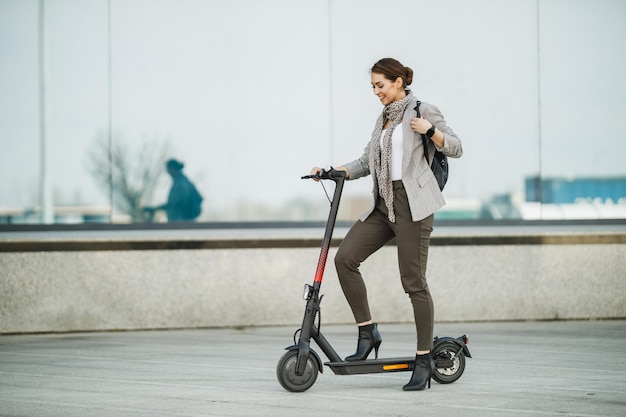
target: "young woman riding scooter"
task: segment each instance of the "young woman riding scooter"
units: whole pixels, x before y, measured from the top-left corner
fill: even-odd
[[[422,117],[416,117],[417,99],[408,87],[412,83],[413,70],[392,58],[383,58],[370,69],[372,90],[384,107],[378,118],[371,138],[360,158],[334,169],[346,172],[346,179],[353,180],[372,174],[373,184],[373,204],[352,227],[342,241],[335,257],[335,264],[339,280],[358,327],[357,351],[344,359],[348,361],[366,360],[373,349],[377,358],[382,339],[376,323],[372,320],[364,281],[359,269],[361,263],[392,239],[396,241],[401,282],[412,303],[417,333],[417,347],[415,363],[410,381],[402,388],[407,391],[422,390],[429,386],[434,366],[431,351],[433,347],[434,309],[426,278],[428,252],[435,212],[445,204],[444,198],[424,153],[421,135],[429,137],[427,155],[433,155],[435,148],[449,157],[457,158],[462,155],[461,141],[449,126],[437,106],[424,102],[418,106]],[[314,166],[310,175],[317,175],[321,169]]]

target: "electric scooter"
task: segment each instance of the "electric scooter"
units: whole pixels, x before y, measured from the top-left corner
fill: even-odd
[[[309,346],[312,338],[330,361],[323,363],[336,374],[343,375],[412,371],[414,367],[415,357],[369,359],[356,361],[344,361],[321,332],[320,307],[323,295],[320,296],[320,290],[338,210],[341,196],[346,176],[345,172],[328,167],[321,170],[318,174],[302,176],[301,179],[315,179],[323,181],[328,180],[335,182],[335,188],[314,280],[313,285],[305,284],[303,298],[307,302],[301,328],[294,333],[294,344],[286,348],[287,351],[278,362],[276,372],[278,380],[282,387],[291,392],[303,392],[315,384],[319,372],[323,373],[323,365],[319,355]],[[472,358],[468,348],[469,340],[467,334],[456,338],[450,337],[434,337],[434,349],[431,352],[435,365],[432,378],[442,384],[453,383],[461,377],[464,371],[466,358]],[[314,323],[318,318],[318,325]]]

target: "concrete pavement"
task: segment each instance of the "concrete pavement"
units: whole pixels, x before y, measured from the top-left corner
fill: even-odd
[[[14,335],[0,336],[0,415],[5,417],[72,416],[316,416],[430,416],[453,415],[489,417],[522,416],[626,416],[626,320],[606,321],[574,321],[467,323],[436,323],[436,335],[458,336],[468,332],[472,356],[461,379],[450,385],[433,384],[430,390],[419,392],[403,392],[400,387],[411,377],[409,373],[344,376],[335,375],[326,367],[313,387],[303,393],[289,393],[276,380],[275,369],[284,348],[292,343],[293,327],[271,327],[122,332]],[[383,324],[379,325],[383,336],[380,357],[410,356],[414,346],[414,327],[409,324]],[[353,353],[357,330],[351,325],[327,325],[321,329],[342,356]]]

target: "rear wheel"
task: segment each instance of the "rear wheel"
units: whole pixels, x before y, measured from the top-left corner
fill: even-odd
[[[277,365],[276,372],[278,380],[282,387],[291,392],[302,392],[310,388],[316,381],[318,373],[318,366],[316,361],[310,354],[307,360],[303,374],[298,376],[296,373],[296,367],[298,352],[298,350],[292,350],[286,352],[279,361]]]
[[[460,378],[464,371],[466,358],[461,347],[457,344],[452,342],[446,342],[434,347],[433,356],[435,364],[435,368],[432,375],[433,379],[442,384],[449,384],[454,382]]]

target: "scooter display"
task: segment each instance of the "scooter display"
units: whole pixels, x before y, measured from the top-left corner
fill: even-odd
[[[294,344],[288,347],[277,365],[276,372],[278,380],[282,387],[291,392],[303,392],[313,386],[317,379],[318,373],[323,373],[323,365],[328,366],[336,375],[350,375],[391,372],[412,371],[414,367],[415,357],[369,359],[354,361],[344,361],[320,331],[320,304],[324,295],[319,295],[340,201],[346,176],[345,172],[328,167],[323,169],[316,175],[305,175],[301,179],[315,179],[323,181],[330,180],[336,184],[313,283],[305,284],[303,298],[307,301],[301,328],[294,333]],[[468,348],[469,340],[467,334],[457,337],[434,337],[434,349],[431,352],[435,365],[432,378],[442,384],[453,383],[461,377],[465,368],[466,358],[472,358]],[[329,360],[323,364],[320,356],[309,346],[312,338]]]

